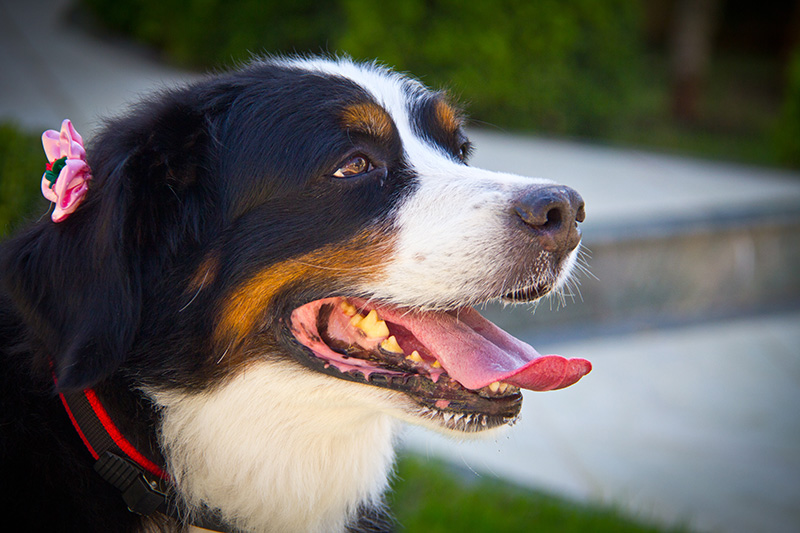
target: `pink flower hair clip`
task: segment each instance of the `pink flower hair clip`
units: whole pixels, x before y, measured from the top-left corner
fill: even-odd
[[[44,197],[56,204],[51,217],[54,222],[60,222],[66,219],[78,206],[83,200],[88,188],[88,181],[92,178],[90,169],[86,161],[86,156],[82,138],[77,132],[68,118],[62,122],[60,133],[54,130],[46,130],[42,136],[42,142],[48,161],[45,172],[42,178],[41,187]]]

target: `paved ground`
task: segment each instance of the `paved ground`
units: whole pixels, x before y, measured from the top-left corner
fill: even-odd
[[[577,497],[607,501],[671,523],[681,520],[703,530],[734,532],[795,532],[800,522],[800,392],[800,313],[788,313],[661,329],[537,347],[542,351],[592,359],[596,369],[576,387],[549,394],[527,393],[522,422],[503,435],[486,441],[459,444],[418,430],[408,431],[407,447],[450,458],[484,475],[497,474],[524,484],[542,486]],[[730,216],[746,210],[796,210],[800,204],[800,175],[706,162],[481,131],[472,134],[479,148],[473,163],[490,168],[550,177],[578,188],[587,200],[589,217],[585,225],[587,240],[644,226],[659,227],[707,216]],[[14,119],[28,128],[57,128],[62,118],[71,118],[80,132],[90,134],[103,114],[116,113],[138,93],[178,82],[190,76],[164,67],[131,46],[99,41],[63,23],[67,0],[0,0],[0,119]],[[524,327],[513,332],[536,346],[536,341]]]

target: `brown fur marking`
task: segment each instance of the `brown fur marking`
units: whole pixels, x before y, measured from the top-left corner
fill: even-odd
[[[204,287],[210,286],[216,278],[219,268],[219,258],[213,253],[208,255],[203,259],[189,283],[186,290],[187,294],[194,294],[199,291]]]
[[[458,110],[451,106],[445,101],[441,99],[437,99],[435,103],[435,114],[438,121],[447,132],[452,133],[456,132],[463,125],[463,118]]]
[[[363,279],[378,280],[393,249],[393,241],[389,235],[379,231],[361,233],[346,243],[337,243],[267,267],[239,285],[225,301],[216,332],[216,338],[227,346],[245,339],[257,325],[259,319],[264,316],[274,296],[284,288],[296,283],[313,284],[324,283],[328,286],[354,285]]]
[[[386,111],[380,106],[374,103],[360,103],[346,107],[342,115],[342,123],[345,128],[362,132],[379,139],[386,140],[391,139],[394,129],[393,121]]]

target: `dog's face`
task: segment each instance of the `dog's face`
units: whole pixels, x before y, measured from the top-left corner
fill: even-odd
[[[470,149],[460,114],[441,93],[432,93],[409,79],[370,67],[314,61],[291,64],[297,85],[315,88],[311,97],[284,103],[281,117],[266,113],[252,141],[264,154],[265,198],[238,207],[235,252],[248,255],[243,263],[216,249],[208,253],[209,262],[246,264],[221,300],[214,335],[218,351],[245,353],[257,359],[264,353],[279,353],[291,362],[334,377],[396,392],[394,402],[405,418],[459,431],[477,431],[506,423],[516,418],[521,404],[520,387],[545,390],[571,385],[589,370],[587,362],[544,357],[484,320],[470,306],[497,299],[513,302],[533,301],[562,284],[573,266],[580,238],[577,223],[583,219],[583,203],[575,191],[540,180],[483,171],[466,165]],[[283,195],[272,191],[276,178],[284,183]],[[260,191],[249,189],[247,198],[257,197]],[[201,268],[194,278],[207,276]]]
[[[52,310],[46,298],[25,296],[33,315],[52,333],[42,342],[55,357],[57,371],[64,386],[85,387],[117,371],[151,390],[210,389],[255,366],[268,367],[292,390],[294,381],[324,375],[334,391],[411,420],[451,430],[477,431],[506,423],[516,418],[521,404],[520,388],[547,390],[571,385],[590,370],[587,361],[544,356],[495,327],[470,307],[489,301],[533,302],[563,284],[576,260],[584,204],[576,192],[551,182],[475,169],[466,164],[471,149],[460,113],[442,93],[432,92],[413,80],[378,68],[344,61],[296,60],[263,62],[159,98],[109,126],[88,152],[96,176],[85,205],[57,228],[39,229],[44,237],[66,249],[69,238],[85,242],[87,261],[67,258],[64,267],[85,271],[77,282],[77,309]],[[37,281],[22,278],[18,295]],[[70,329],[75,314],[84,321]]]

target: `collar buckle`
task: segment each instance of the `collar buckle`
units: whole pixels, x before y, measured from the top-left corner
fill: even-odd
[[[146,478],[141,469],[129,461],[107,450],[94,464],[94,470],[105,480],[121,491],[123,499],[131,512],[141,515],[149,515],[157,511],[163,511],[166,506],[167,498],[165,494],[159,490],[156,482],[150,481]]]

